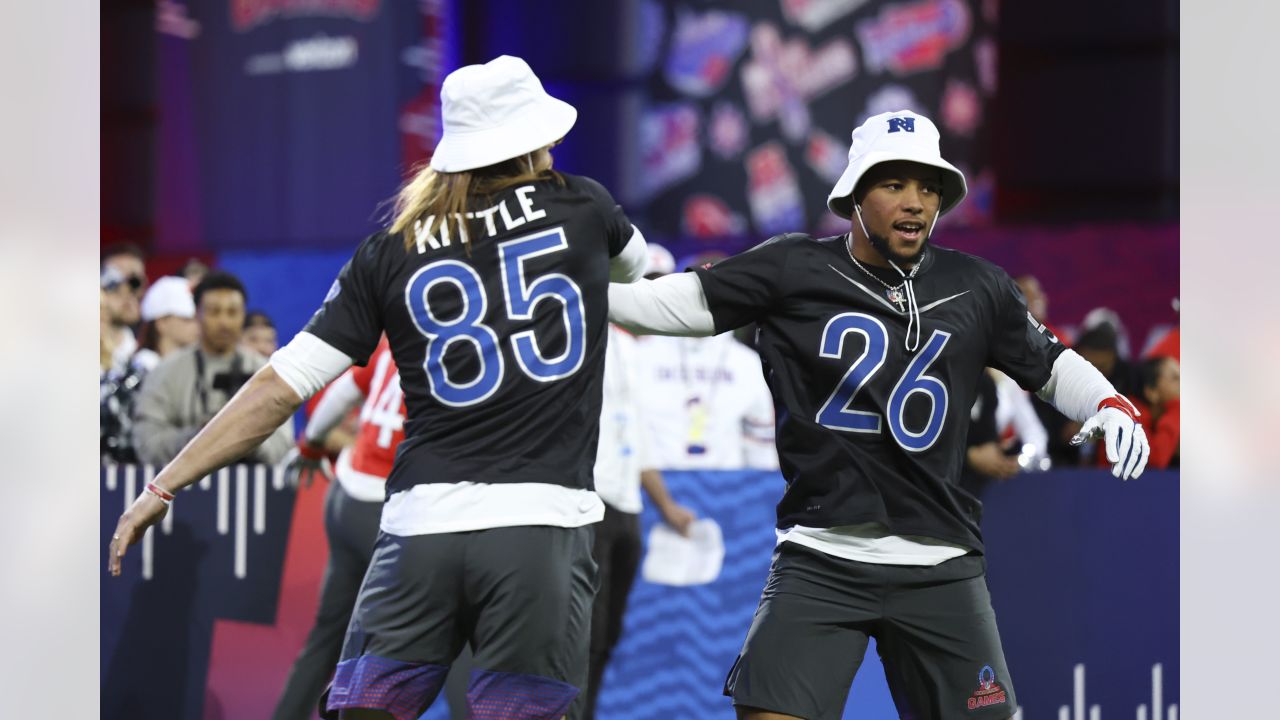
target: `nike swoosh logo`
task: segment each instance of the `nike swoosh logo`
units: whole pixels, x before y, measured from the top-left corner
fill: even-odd
[[[891,304],[883,297],[829,264],[828,267],[891,311],[898,314],[902,314],[902,312]]]
[[[949,301],[962,296],[970,292],[969,289],[946,298],[941,299],[919,308],[919,312],[922,314]]]

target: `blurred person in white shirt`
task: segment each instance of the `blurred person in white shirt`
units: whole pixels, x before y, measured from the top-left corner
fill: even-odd
[[[731,332],[712,337],[643,336],[639,338],[641,383],[646,390],[640,395],[652,445],[654,467],[670,470],[737,469],[778,469],[778,462],[774,439],[774,413],[772,399],[762,373],[757,353],[734,338]],[[667,274],[676,270],[674,258],[665,248],[650,242],[649,278]]]

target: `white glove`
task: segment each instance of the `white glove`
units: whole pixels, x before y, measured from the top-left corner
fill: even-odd
[[[1071,440],[1071,445],[1079,445],[1091,438],[1103,437],[1107,460],[1113,464],[1113,476],[1125,480],[1140,476],[1146,466],[1150,451],[1149,444],[1142,426],[1136,419],[1138,412],[1125,396],[1118,395],[1102,402],[1099,411],[1085,422],[1081,429]]]

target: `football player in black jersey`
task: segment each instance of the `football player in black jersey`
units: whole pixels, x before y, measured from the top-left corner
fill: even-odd
[[[164,470],[121,518],[110,549],[109,568],[118,575],[123,551],[162,517],[174,493],[258,444],[308,397],[355,363],[365,364],[385,330],[398,369],[408,415],[390,476],[374,554],[364,580],[323,715],[351,719],[414,720],[431,704],[463,642],[471,642],[475,666],[467,695],[471,717],[554,719],[577,711],[585,681],[596,567],[591,555],[591,527],[605,511],[591,484],[601,402],[608,282],[639,279],[647,256],[643,239],[603,187],[588,178],[553,172],[550,151],[576,121],[575,108],[548,95],[524,61],[507,56],[452,72],[441,87],[444,131],[433,158],[400,192],[393,226],[364,240],[309,323]]]
[[[828,198],[830,210],[851,220],[849,234],[819,239],[797,234],[775,237],[751,250],[697,271],[610,289],[610,319],[637,332],[706,336],[758,323],[757,346],[778,410],[777,443],[786,489],[777,507],[777,550],[755,619],[725,685],[741,719],[839,718],[870,637],[875,637],[893,698],[903,718],[1009,718],[1017,707],[985,581],[980,501],[958,486],[975,386],[985,366],[997,368],[1084,424],[1083,434],[1102,434],[1116,477],[1137,477],[1145,465],[1149,448],[1134,409],[1088,362],[1064,347],[1028,314],[1023,297],[1007,273],[987,261],[928,242],[939,217],[959,204],[967,192],[963,174],[939,155],[939,135],[931,120],[905,110],[873,116],[853,132],[847,169]]]

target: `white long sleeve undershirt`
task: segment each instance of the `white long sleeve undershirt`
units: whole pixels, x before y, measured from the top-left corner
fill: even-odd
[[[306,332],[300,332],[286,345],[275,352],[270,359],[270,364],[279,376],[305,401],[348,369],[353,363],[352,359],[341,351],[316,336]]]
[[[627,285],[611,284],[609,288],[609,320],[634,333],[696,337],[716,335],[713,319],[699,277],[693,273],[677,273],[650,280],[643,280]]]

